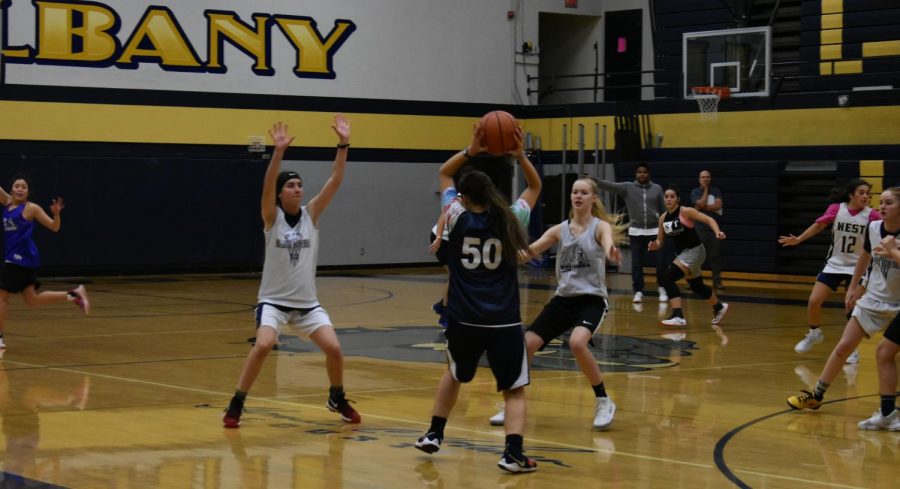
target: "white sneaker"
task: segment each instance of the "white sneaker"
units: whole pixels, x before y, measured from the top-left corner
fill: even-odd
[[[687,321],[681,317],[672,317],[665,320],[660,321],[660,324],[666,326],[673,326],[682,327],[687,325]]]
[[[501,407],[499,412],[490,418],[489,421],[491,426],[503,426],[505,423],[505,408]]]
[[[641,303],[642,301],[643,296],[642,292],[638,291],[639,292],[635,292],[632,302],[635,303]]]
[[[802,340],[795,345],[795,352],[800,353],[805,353],[809,351],[813,345],[820,343],[824,340],[824,335],[820,328],[811,329]]]
[[[664,288],[660,288],[658,289],[659,295],[659,302],[662,303],[666,303],[670,300]]]
[[[3,340],[3,337],[0,337],[0,349],[5,349],[6,347],[6,346]]]
[[[866,430],[877,430],[900,431],[900,416],[896,408],[889,416],[882,416],[880,410],[875,412],[872,417],[858,423],[859,429]]]
[[[711,322],[714,326],[715,325],[719,324],[723,319],[729,308],[728,303],[721,302],[722,308],[717,312]]]
[[[845,362],[847,364],[858,364],[860,359],[860,355],[858,349],[857,349],[850,355],[849,355]]]
[[[612,400],[608,397],[599,397],[601,398],[596,398],[595,415],[593,422],[593,428],[599,430],[605,430],[612,424],[616,407]]]

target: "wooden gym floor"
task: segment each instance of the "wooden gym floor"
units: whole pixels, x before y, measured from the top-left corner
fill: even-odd
[[[697,299],[686,300],[687,328],[661,330],[656,296],[646,297],[639,312],[631,302],[629,275],[611,275],[611,313],[594,343],[608,390],[619,408],[610,431],[591,431],[593,395],[564,345],[553,344],[537,358],[528,390],[527,453],[540,463],[537,473],[511,476],[496,467],[503,445],[503,430],[487,424],[500,399],[487,368],[463,389],[448,426],[444,448],[429,457],[411,445],[427,429],[436,383],[445,367],[438,326],[430,305],[438,298],[444,278],[436,269],[324,272],[318,281],[320,298],[338,328],[345,355],[345,385],[362,416],[362,425],[346,425],[325,408],[327,385],[322,353],[294,336],[283,336],[278,352],[271,354],[251,394],[240,430],[223,429],[221,419],[254,333],[253,305],[258,285],[256,276],[172,276],[93,279],[89,286],[94,313],[85,317],[69,304],[27,310],[19,297],[12,297],[5,338],[8,346],[0,363],[2,487],[133,488],[467,488],[654,487],[896,488],[900,433],[859,431],[855,424],[878,408],[875,338],[863,343],[861,364],[846,367],[830,389],[827,404],[815,412],[790,412],[784,399],[814,381],[845,324],[837,293],[826,311],[825,342],[803,356],[792,349],[805,332],[805,303],[811,284],[728,283],[724,299],[732,305],[720,332],[710,328],[710,308]],[[554,291],[551,271],[522,271],[523,316],[530,322]],[[44,288],[64,290],[72,284],[47,281]]]

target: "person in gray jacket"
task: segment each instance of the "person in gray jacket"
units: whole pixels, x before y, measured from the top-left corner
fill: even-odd
[[[650,180],[650,169],[646,163],[641,163],[636,167],[635,181],[619,183],[599,180],[597,185],[602,189],[616,193],[624,198],[630,222],[628,231],[631,254],[632,285],[634,293],[633,303],[642,303],[644,286],[643,265],[647,254],[655,255],[657,272],[656,277],[660,303],[668,302],[668,297],[660,282],[664,268],[671,260],[666,261],[666,256],[674,257],[670,245],[656,252],[648,251],[648,244],[656,238],[660,213],[665,211],[662,187]]]

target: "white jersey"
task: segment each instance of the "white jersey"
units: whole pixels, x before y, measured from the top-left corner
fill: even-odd
[[[863,248],[863,243],[866,238],[866,229],[869,223],[870,209],[866,208],[852,216],[846,203],[840,203],[839,209],[833,223],[832,232],[832,243],[828,253],[827,261],[822,273],[844,274],[852,275],[856,264]]]
[[[891,259],[874,254],[870,251],[880,245],[881,240],[889,234],[883,226],[884,220],[878,220],[869,224],[865,249],[872,254],[872,260],[866,272],[865,281],[866,290],[865,295],[886,303],[900,303],[900,264]],[[895,237],[900,233],[894,233]]]
[[[596,240],[597,227],[601,221],[594,217],[587,229],[578,236],[572,235],[568,219],[561,224],[559,246],[556,262],[556,274],[558,282],[557,295],[567,297],[585,295],[594,295],[608,298],[605,280],[605,253],[602,247]]]
[[[315,279],[318,249],[318,230],[313,224],[307,213],[306,206],[301,207],[301,219],[293,228],[287,223],[283,210],[277,206],[275,222],[265,234],[265,258],[261,283],[257,301],[294,308],[311,308],[319,305],[316,293]]]

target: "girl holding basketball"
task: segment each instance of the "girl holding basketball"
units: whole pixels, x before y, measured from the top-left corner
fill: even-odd
[[[780,237],[777,242],[785,247],[797,245],[831,226],[832,230],[832,243],[827,255],[825,267],[818,275],[808,300],[807,313],[809,329],[806,335],[794,348],[797,353],[806,353],[816,344],[825,340],[820,327],[822,320],[822,310],[825,300],[843,284],[846,288],[862,252],[866,226],[871,222],[881,218],[877,210],[869,208],[871,185],[863,179],[851,180],[846,187],[836,187],[828,198],[832,203],[820,217],[799,236],[789,235]],[[859,353],[855,351],[848,358],[848,363],[858,363]]]
[[[886,328],[883,342],[878,347],[876,355],[878,367],[882,409],[871,418],[859,423],[859,429],[900,431],[900,422],[895,411],[897,374],[894,359],[900,344],[900,263],[894,260],[896,253],[890,248],[896,248],[896,241],[900,233],[900,187],[892,187],[882,193],[880,199],[880,213],[883,219],[867,223],[860,255],[851,278],[845,300],[845,307],[851,313],[840,340],[831,353],[815,386],[810,390],[802,390],[799,395],[788,397],[787,402],[792,409],[818,409],[823,402],[825,393],[847,359],[856,349],[863,338],[871,336]]]
[[[589,381],[596,399],[593,423],[594,429],[603,430],[612,424],[616,407],[607,394],[599,367],[590,349],[591,338],[599,329],[609,309],[605,273],[606,261],[619,263],[620,255],[617,245],[626,241],[625,234],[626,225],[621,224],[622,215],[608,215],[599,198],[597,182],[589,177],[581,177],[573,183],[570,199],[572,206],[567,220],[552,227],[529,247],[530,254],[537,257],[558,243],[556,266],[557,291],[525,333],[529,363],[537,351],[541,350],[552,340],[570,330],[569,347],[578,365]],[[492,425],[504,424],[504,412],[502,411],[490,419]]]
[[[288,326],[308,338],[323,351],[330,388],[326,406],[330,411],[339,413],[342,420],[348,423],[360,423],[361,417],[345,398],[343,387],[343,357],[341,347],[327,312],[319,303],[316,293],[315,279],[319,240],[318,234],[320,217],[336,194],[343,179],[349,146],[350,124],[342,115],[336,115],[331,126],[338,138],[337,151],[331,175],[317,195],[305,205],[301,205],[303,194],[303,181],[295,171],[279,171],[282,158],[294,138],[289,134],[287,125],[277,122],[269,132],[275,147],[264,178],[261,202],[261,209],[265,238],[265,257],[256,313],[257,317],[257,331],[255,343],[244,362],[235,393],[222,419],[226,428],[238,428],[246,397],[261,369],[264,361],[276,343],[281,329]]]
[[[716,326],[721,322],[729,307],[727,303],[720,302],[714,291],[703,283],[701,268],[706,255],[705,249],[694,227],[694,221],[702,222],[711,228],[719,240],[725,239],[725,234],[719,228],[715,220],[692,207],[684,207],[680,205],[679,188],[675,185],[670,185],[664,193],[664,201],[666,213],[660,216],[657,240],[649,242],[648,249],[652,251],[662,248],[665,238],[669,236],[673,241],[677,255],[664,273],[663,285],[669,297],[673,310],[672,316],[659,323],[664,326],[686,326],[687,322],[684,318],[682,310],[682,301],[676,281],[684,277],[693,291],[712,305],[713,313],[712,325]]]
[[[50,209],[52,218],[38,205],[28,200],[31,186],[29,179],[24,175],[17,175],[12,180],[10,194],[0,187],[0,202],[3,206],[3,219],[5,242],[5,255],[0,282],[0,348],[5,348],[3,333],[8,312],[8,298],[10,293],[14,294],[21,293],[24,300],[29,306],[38,306],[69,301],[75,303],[86,315],[91,310],[85,287],[81,285],[67,292],[57,291],[36,292],[41,285],[37,278],[37,271],[40,265],[40,255],[32,237],[36,222],[54,232],[58,232],[61,226],[61,212],[64,207],[62,197],[52,199]]]
[[[447,216],[449,240],[446,244],[450,280],[447,307],[448,327],[446,331],[448,366],[438,385],[429,429],[415,444],[416,449],[435,454],[440,449],[447,420],[456,402],[461,384],[473,380],[481,355],[486,352],[496,382],[506,401],[506,448],[497,466],[509,472],[533,472],[537,463],[524,455],[523,444],[526,404],[523,387],[530,383],[525,344],[521,323],[517,265],[529,246],[522,225],[527,223],[540,191],[541,179],[523,151],[521,130],[514,132],[515,147],[512,151],[523,171],[527,186],[515,203],[510,207],[485,172],[473,170],[460,177],[457,190],[453,185],[453,177],[471,155],[485,151],[483,122],[475,127],[470,145],[465,150],[454,155],[442,165],[439,174],[443,210]]]

